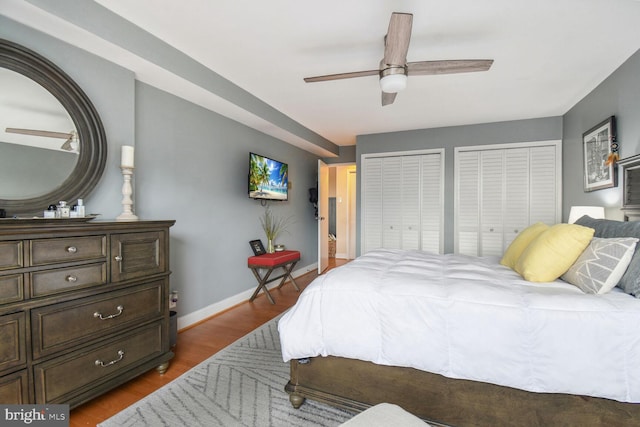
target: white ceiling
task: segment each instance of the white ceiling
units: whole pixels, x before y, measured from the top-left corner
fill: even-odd
[[[353,145],[356,135],[562,115],[599,84],[640,47],[640,2],[633,0],[414,0],[410,1],[332,0],[313,2],[294,0],[191,0],[187,2],[148,0],[96,0],[100,4],[183,52],[305,127],[338,145]],[[304,83],[303,77],[343,72],[376,69],[383,53],[383,40],[393,11],[412,13],[415,17],[407,61],[450,59],[495,59],[494,65],[488,72],[439,76],[412,76],[406,91],[399,93],[394,104],[382,108],[377,76],[320,83]]]

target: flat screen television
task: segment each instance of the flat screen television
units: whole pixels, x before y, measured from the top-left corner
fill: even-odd
[[[267,200],[288,201],[288,164],[263,156],[254,153],[250,153],[249,179],[248,190],[249,197],[253,199]]]

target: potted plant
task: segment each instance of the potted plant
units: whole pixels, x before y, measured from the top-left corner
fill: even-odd
[[[260,219],[262,227],[265,232],[267,239],[267,253],[274,253],[274,241],[281,232],[289,232],[285,229],[291,224],[292,217],[288,217],[284,218],[276,216],[271,212],[269,208],[266,208],[263,215]]]

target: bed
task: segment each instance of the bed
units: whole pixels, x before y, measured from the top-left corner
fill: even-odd
[[[457,426],[534,425],[639,425],[640,414],[640,300],[619,287],[592,295],[561,279],[545,282],[525,280],[520,273],[502,264],[500,257],[470,257],[456,254],[436,255],[423,252],[379,249],[319,277],[304,290],[295,306],[282,317],[279,326],[284,361],[290,361],[291,377],[285,388],[295,408],[310,398],[358,412],[383,401],[396,404],[432,423]],[[640,225],[585,218],[581,222],[596,238],[633,237]],[[634,244],[625,272],[634,274],[640,259]]]

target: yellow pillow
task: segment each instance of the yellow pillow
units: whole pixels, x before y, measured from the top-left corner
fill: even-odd
[[[501,264],[514,270],[517,260],[530,243],[543,232],[547,230],[549,226],[541,222],[538,222],[522,230],[511,243],[504,254],[500,262]]]
[[[554,281],[569,269],[589,244],[594,234],[594,229],[574,224],[566,224],[562,223],[551,226],[530,243],[520,256],[515,266],[515,270],[526,280],[534,282],[547,282]]]

